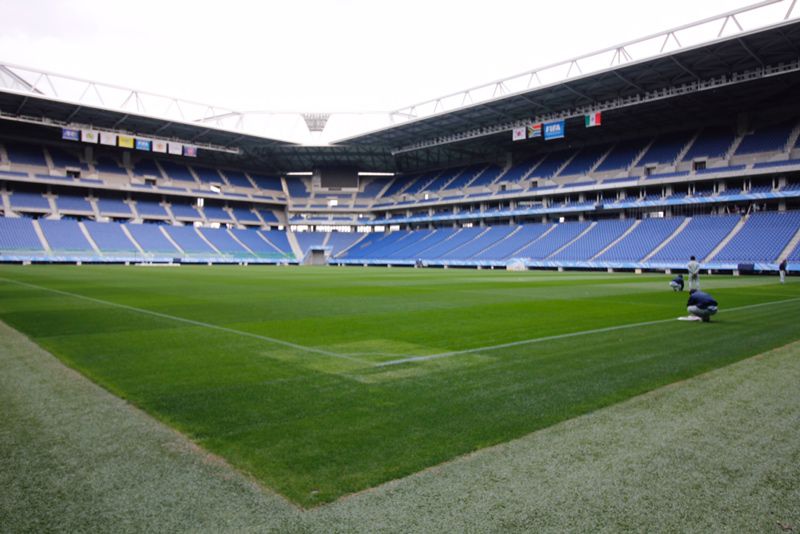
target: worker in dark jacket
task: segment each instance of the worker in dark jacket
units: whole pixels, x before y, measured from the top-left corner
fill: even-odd
[[[704,322],[709,322],[711,316],[717,313],[718,309],[718,303],[708,294],[699,290],[692,289],[687,303],[687,311],[692,315],[700,318]]]
[[[684,279],[682,274],[678,274],[669,284],[673,291],[684,291]]]

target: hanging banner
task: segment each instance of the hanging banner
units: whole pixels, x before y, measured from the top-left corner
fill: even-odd
[[[517,141],[526,139],[526,129],[523,125],[523,127],[517,127],[512,130],[512,139],[513,141]]]
[[[98,143],[99,139],[99,132],[92,130],[81,130],[81,141],[88,143]]]
[[[115,146],[117,145],[117,135],[113,133],[105,132],[100,132],[100,144],[104,145]]]
[[[560,120],[543,124],[544,130],[544,139],[547,140],[560,139],[565,137],[565,120]]]
[[[184,149],[183,154],[184,156],[191,157],[197,157],[197,147],[188,145],[184,145],[183,149]]]
[[[167,153],[167,141],[155,140],[152,145],[152,151],[154,152],[163,153]]]
[[[80,131],[75,129],[62,128],[62,139],[67,140],[76,141],[80,141]]]
[[[601,112],[596,112],[589,114],[585,115],[585,128],[600,126],[601,124]]]
[[[542,136],[542,123],[538,123],[534,124],[527,125],[527,138],[538,138]]]
[[[147,139],[135,138],[135,146],[136,150],[149,151],[151,150],[151,140]]]
[[[133,148],[134,146],[134,138],[129,136],[118,135],[118,143],[119,147],[128,148]]]
[[[168,153],[172,155],[183,155],[183,146],[181,143],[169,142],[168,145]]]

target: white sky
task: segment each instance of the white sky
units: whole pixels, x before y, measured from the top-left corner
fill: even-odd
[[[241,110],[306,111],[391,110],[501,78],[753,3],[749,0],[499,0],[495,1],[449,0],[259,0],[137,0],[126,2],[107,0],[0,0],[3,22],[0,38],[0,61],[36,68]]]

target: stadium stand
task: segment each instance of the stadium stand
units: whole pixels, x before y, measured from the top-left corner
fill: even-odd
[[[172,239],[182,250],[188,254],[207,254],[214,255],[216,252],[207,242],[202,239],[193,226],[174,226],[166,225],[162,227]]]
[[[32,251],[37,253],[44,252],[44,248],[34,229],[32,219],[26,218],[12,218],[2,217],[0,220],[0,250],[4,253],[25,252]]]
[[[52,250],[56,252],[74,252],[92,254],[94,253],[93,248],[80,229],[77,221],[64,219],[60,220],[50,220],[40,219],[38,223],[47,242]]]
[[[120,224],[112,223],[100,223],[92,221],[85,221],[83,224],[100,251],[104,253],[138,253],[137,249],[124,232]]]
[[[139,245],[146,253],[155,254],[166,254],[174,256],[178,255],[179,251],[175,247],[164,235],[161,230],[162,225],[152,224],[125,224],[124,226]]]

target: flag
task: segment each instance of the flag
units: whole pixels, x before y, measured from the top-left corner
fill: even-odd
[[[527,125],[527,138],[537,138],[542,136],[542,123],[538,123],[534,124]]]
[[[168,145],[168,150],[169,154],[174,155],[183,155],[183,145],[180,143],[169,142]]]
[[[62,139],[67,140],[76,141],[80,141],[80,131],[75,129],[66,128],[62,128]]]
[[[154,142],[153,140],[152,150],[153,152],[166,153],[167,151],[167,145],[166,141],[156,140]]]
[[[136,138],[135,141],[135,146],[136,150],[149,151],[151,150],[151,145],[152,141],[148,139]]]
[[[104,145],[117,146],[117,135],[113,133],[105,132],[100,132],[100,144]]]
[[[118,135],[118,143],[119,147],[128,148],[133,148],[134,146],[134,138],[129,136]]]
[[[590,114],[585,115],[585,128],[593,127],[601,125],[601,112],[595,112]]]
[[[565,120],[560,120],[543,124],[544,132],[544,140],[560,139],[565,137]]]
[[[81,141],[89,143],[97,143],[99,139],[98,132],[93,130],[81,130]]]
[[[526,129],[523,125],[522,127],[517,127],[513,129],[512,133],[512,137],[513,141],[517,141],[526,139]]]
[[[188,145],[184,145],[183,150],[183,155],[189,157],[197,157],[197,147]]]

